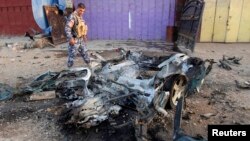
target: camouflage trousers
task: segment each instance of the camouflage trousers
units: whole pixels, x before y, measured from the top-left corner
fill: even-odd
[[[72,67],[74,63],[74,60],[77,54],[77,50],[78,51],[85,62],[86,63],[88,64],[90,61],[89,54],[88,56],[86,45],[83,40],[84,39],[76,39],[76,41],[75,45],[71,46],[70,44],[68,47],[68,61],[67,65],[68,67]]]

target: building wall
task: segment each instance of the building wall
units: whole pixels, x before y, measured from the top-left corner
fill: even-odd
[[[32,28],[36,30],[40,30],[35,21],[33,17],[32,11],[31,0],[0,0],[0,35],[25,35],[23,34],[27,31],[30,31],[30,28]]]
[[[167,26],[174,26],[174,16],[175,0],[74,0],[74,4],[76,5],[82,1],[86,6],[86,12],[84,18],[87,23],[89,28],[88,37],[91,39],[104,39],[121,40],[125,39],[148,40],[166,40],[166,32]]]
[[[150,40],[166,40],[168,26],[174,26],[175,0],[74,0],[74,4],[76,5],[80,2],[86,3],[87,9],[86,13],[84,17],[87,22],[89,26],[89,35],[88,33],[90,39],[110,39],[114,40],[125,39]],[[24,35],[24,33],[32,28],[39,31],[46,26],[46,20],[44,20],[43,12],[40,4],[48,3],[57,0],[42,0],[44,1],[36,0],[0,0],[0,35]]]
[[[227,43],[234,42],[250,42],[250,16],[249,12],[250,6],[250,0],[205,0],[205,7],[203,15],[201,30],[200,41],[203,42],[229,42]]]

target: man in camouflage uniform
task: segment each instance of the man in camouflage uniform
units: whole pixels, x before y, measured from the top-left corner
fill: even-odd
[[[68,63],[67,65],[69,68],[73,66],[74,62],[74,59],[78,49],[78,51],[81,55],[84,61],[89,65],[90,61],[87,51],[86,45],[87,37],[87,31],[88,29],[86,24],[82,17],[85,11],[85,6],[83,3],[79,3],[76,10],[70,15],[67,21],[65,28],[66,35],[69,42],[68,51]]]

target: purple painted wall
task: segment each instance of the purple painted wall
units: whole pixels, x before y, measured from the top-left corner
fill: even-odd
[[[86,12],[84,18],[87,23],[89,28],[88,37],[91,39],[101,39],[124,40],[128,39],[145,40],[166,40],[166,28],[168,25],[173,26],[174,24],[174,18],[175,0],[74,0],[74,4],[76,5],[81,2],[86,5]]]

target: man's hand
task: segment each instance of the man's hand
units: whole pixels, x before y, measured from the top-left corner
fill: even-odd
[[[86,44],[87,42],[87,36],[85,34],[83,37],[83,40]]]
[[[69,42],[70,45],[73,46],[75,45],[75,39],[73,38],[71,38]]]

